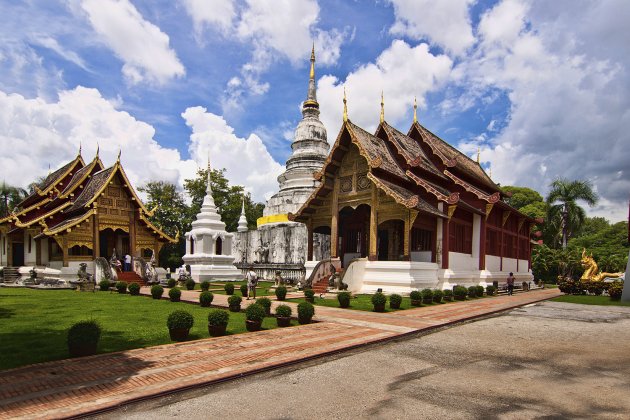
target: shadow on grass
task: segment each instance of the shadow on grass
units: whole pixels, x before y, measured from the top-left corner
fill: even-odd
[[[3,308],[0,307],[0,319],[4,319],[11,318],[15,313],[15,311],[11,309]]]

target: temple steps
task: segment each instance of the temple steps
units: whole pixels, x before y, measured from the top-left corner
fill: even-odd
[[[19,267],[4,267],[3,270],[3,282],[6,283],[14,283],[20,278]]]
[[[123,281],[129,283],[127,284],[133,283],[137,283],[141,286],[145,286],[146,282],[136,273],[132,271],[130,272],[119,272],[117,273],[118,279],[118,281]]]

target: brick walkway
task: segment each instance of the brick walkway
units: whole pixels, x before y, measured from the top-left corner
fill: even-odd
[[[424,330],[528,304],[560,295],[558,289],[548,289],[508,296],[488,298],[382,314],[316,306],[318,323],[289,328],[280,329],[180,343],[38,364],[0,372],[0,418],[57,418],[83,415],[149,397],[241,376],[395,337],[405,333]],[[182,291],[182,299],[197,302],[198,292]],[[214,304],[227,306],[227,295],[215,295]],[[253,302],[244,300],[243,306]]]

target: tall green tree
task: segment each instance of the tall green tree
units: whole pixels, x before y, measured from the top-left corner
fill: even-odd
[[[222,220],[226,225],[226,230],[231,232],[236,231],[242,207],[243,196],[245,200],[245,211],[249,229],[256,229],[256,220],[263,215],[264,204],[260,203],[254,203],[251,198],[250,194],[244,194],[244,190],[242,186],[230,186],[224,175],[225,170],[219,170],[213,169],[210,173],[211,186],[213,199],[217,208],[217,212],[221,215]],[[186,179],[184,183],[184,188],[192,200],[191,210],[193,214],[197,215],[206,194],[207,178],[207,169],[199,169],[196,179]]]
[[[28,194],[26,190],[22,188],[12,186],[8,184],[4,181],[0,184],[0,217],[5,217],[9,215],[15,208]]]
[[[548,219],[554,226],[559,227],[562,240],[562,248],[566,249],[569,238],[575,233],[578,232],[586,217],[585,210],[576,203],[579,199],[594,207],[598,200],[597,194],[593,191],[592,184],[588,181],[570,181],[566,179],[557,179],[551,183],[550,190],[546,201],[549,206]]]
[[[162,265],[174,269],[181,266],[182,260],[181,259],[185,252],[185,242],[184,233],[191,229],[192,215],[190,207],[186,204],[183,194],[174,184],[158,181],[152,181],[138,188],[139,191],[144,192],[147,196],[147,200],[145,204],[150,210],[155,208],[155,212],[150,218],[151,222],[172,237],[176,237],[179,232],[179,242],[175,244],[170,243],[163,246],[160,252],[159,259]]]
[[[544,203],[543,197],[536,191],[532,189],[526,187],[510,186],[506,186],[501,188],[504,192],[512,193],[510,197],[505,197],[503,201],[516,209],[521,209],[529,205],[540,203]]]

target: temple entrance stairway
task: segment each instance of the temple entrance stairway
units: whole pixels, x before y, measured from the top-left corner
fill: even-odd
[[[136,273],[132,271],[124,272],[125,271],[121,272],[116,273],[118,277],[118,281],[123,281],[129,284],[134,282],[139,284],[141,286],[145,286],[146,282]]]
[[[4,267],[3,270],[3,282],[6,283],[14,283],[20,278],[19,267]]]

